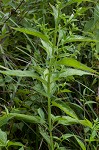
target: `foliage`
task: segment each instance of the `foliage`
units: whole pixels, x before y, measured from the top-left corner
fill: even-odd
[[[0,84],[1,102],[0,106],[1,111],[0,122],[0,149],[9,149],[29,150],[33,149],[38,150],[44,149],[55,150],[75,149],[76,150],[97,150],[99,146],[99,90],[98,84],[99,68],[98,64],[99,56],[98,48],[99,44],[98,33],[99,14],[98,12],[99,8],[98,1],[86,0],[69,0],[67,1],[63,0],[59,1],[47,0],[19,0],[16,2],[13,0],[1,0],[0,5],[1,9],[0,14],[0,26],[1,30],[0,41]]]

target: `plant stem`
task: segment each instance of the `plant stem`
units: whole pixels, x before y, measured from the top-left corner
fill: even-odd
[[[51,82],[50,84],[51,72],[51,67],[49,67],[48,81],[48,121],[49,127],[50,141],[49,150],[54,150],[53,139],[52,132],[52,128],[51,115],[51,101],[50,90],[50,86]]]

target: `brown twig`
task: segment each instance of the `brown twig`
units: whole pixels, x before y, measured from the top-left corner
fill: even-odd
[[[15,12],[19,9],[22,4],[23,4],[24,0],[22,0],[15,10]],[[7,19],[6,19],[4,23],[5,23],[9,20],[12,15],[11,13]]]

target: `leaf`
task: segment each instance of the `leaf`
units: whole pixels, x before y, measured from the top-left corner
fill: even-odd
[[[84,71],[76,69],[70,68],[66,68],[68,69],[64,69],[60,72],[59,73],[59,77],[62,78],[60,77],[65,77],[65,78],[69,76],[78,75],[80,76],[85,75],[93,75],[91,73]]]
[[[48,39],[45,35],[40,32],[37,31],[33,29],[19,28],[13,28],[14,30],[19,31],[23,33],[24,33],[38,37],[47,42],[50,43]]]
[[[49,43],[44,41],[45,40],[41,40],[41,42],[43,46],[43,47],[47,53],[49,57],[52,57],[52,48]]]
[[[55,92],[56,88],[56,84],[54,80],[54,76],[56,75],[52,74],[50,76],[50,95],[51,95]],[[46,68],[44,71],[42,78],[44,80],[47,82],[48,82],[49,70]],[[48,86],[43,84],[44,89],[47,94],[48,91]]]
[[[75,119],[71,117],[67,116],[57,116],[55,117],[54,115],[53,120],[53,122],[58,122],[58,124],[66,125],[79,124],[79,123],[78,119]]]
[[[76,119],[69,116],[53,116],[52,114],[52,118],[53,122],[58,122],[58,124],[66,125],[79,124],[80,124],[86,127],[86,126],[90,128],[92,128],[93,125],[92,124],[89,120],[85,119],[85,120]]]
[[[43,129],[39,127],[40,133],[45,140],[48,144],[48,145],[52,144],[50,142],[50,138],[47,132],[43,130]]]
[[[84,31],[87,32],[91,30],[94,24],[94,20],[92,19],[88,21],[87,21],[84,27]]]
[[[11,116],[8,114],[7,114],[3,116],[0,116],[0,127],[1,127],[6,124],[7,124],[8,121],[12,118],[14,117],[12,116]]]
[[[82,149],[82,150],[86,150],[86,148],[83,142],[78,138],[76,137],[78,136],[74,136],[77,141],[79,145]]]
[[[54,101],[52,101],[52,106],[55,106],[59,108],[63,111],[68,115],[72,117],[73,118],[78,119],[77,115],[75,113],[68,105],[63,102],[59,103],[57,103]]]
[[[89,126],[87,127],[92,128],[93,124],[87,119],[83,120],[79,120],[79,123],[85,126]]]
[[[4,69],[9,70],[9,69],[1,65],[0,64],[0,68]]]
[[[67,140],[69,138],[75,136],[72,134],[64,134],[61,136],[62,140]]]
[[[44,84],[45,84],[46,86],[47,82],[41,78],[36,74],[32,71],[27,71],[17,70],[13,70],[1,71],[0,69],[0,73],[11,76],[25,77],[31,77],[40,81]]]
[[[40,108],[39,107],[38,112],[39,116],[44,120],[45,118],[44,111]]]
[[[22,147],[18,150],[24,150],[24,147]]]
[[[53,13],[55,20],[56,23],[58,19],[58,9],[54,6],[50,4],[50,6],[51,6],[53,10]]]
[[[73,92],[67,89],[62,89],[64,90],[59,90],[58,94],[62,93],[66,93],[64,92],[68,93]]]
[[[97,40],[95,39],[88,38],[83,36],[77,35],[73,35],[71,36],[65,37],[67,38],[63,40],[64,45],[65,44],[71,42],[78,42],[76,41],[81,42],[97,42]]]
[[[38,84],[34,86],[33,89],[37,92],[44,96],[45,97],[47,97],[48,99],[48,97],[47,93],[43,90],[42,86],[39,86]],[[43,85],[44,87],[44,84]]]
[[[95,24],[98,20],[99,22],[99,4],[96,4],[96,7],[94,9],[94,22]]]
[[[84,105],[93,104],[94,103],[98,103],[94,101],[87,101],[87,103],[86,101]]]
[[[3,146],[5,147],[7,144],[7,136],[6,132],[3,132],[0,128],[0,147]]]
[[[30,123],[38,123],[42,124],[46,122],[38,116],[27,115],[23,114],[14,113],[10,113],[10,116],[12,116],[16,119],[21,120],[23,120]]]
[[[8,5],[8,3],[12,0],[2,0],[2,1],[4,5]]]
[[[19,142],[8,141],[7,146],[7,147],[12,146],[23,146],[21,147],[25,146],[21,143]]]
[[[98,73],[96,71],[90,68],[76,60],[72,58],[63,58],[63,59],[57,62],[57,63],[61,65],[65,65],[71,67],[72,67],[83,70],[93,73]],[[81,71],[80,74],[82,74]],[[77,72],[78,72],[78,71],[77,70]]]
[[[64,7],[65,7],[74,3],[79,3],[89,1],[90,2],[94,2],[91,0],[68,0],[68,1]]]

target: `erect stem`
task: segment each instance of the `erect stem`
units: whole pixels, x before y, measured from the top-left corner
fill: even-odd
[[[48,92],[47,90],[48,94],[48,121],[49,127],[50,141],[49,150],[54,150],[53,140],[52,129],[51,115],[51,93],[50,89],[51,87],[50,86],[51,82],[50,84],[51,72],[51,67],[49,67],[48,81]]]

